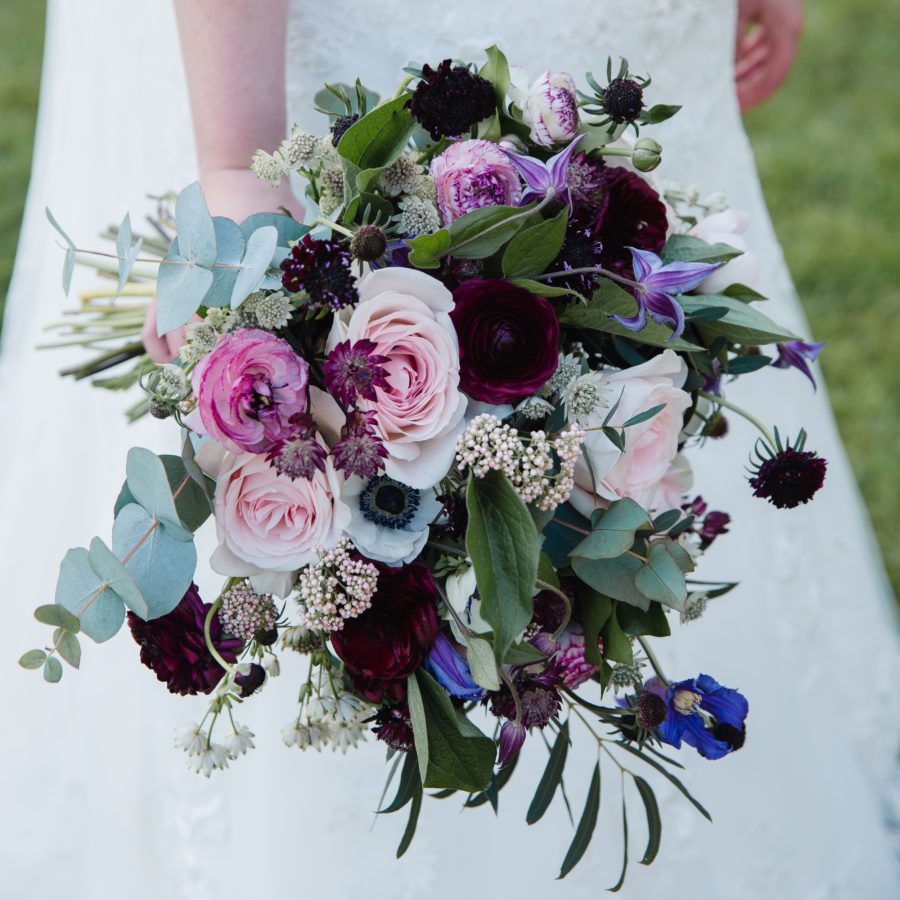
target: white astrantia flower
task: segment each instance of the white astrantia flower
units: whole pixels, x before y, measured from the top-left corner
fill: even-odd
[[[280,663],[278,657],[274,655],[267,655],[262,662],[263,667],[270,677],[277,677],[280,673]]]
[[[208,740],[208,733],[196,723],[190,723],[177,727],[175,733],[175,746],[186,751],[189,756],[195,756],[200,755],[205,748]]]
[[[196,756],[191,764],[195,772],[209,778],[212,771],[227,768],[229,763],[229,755],[227,749],[222,744],[212,743],[209,747],[203,750],[200,754]]]
[[[477,634],[482,634],[491,631],[491,627],[481,616],[481,601],[476,595],[476,580],[474,568],[470,566],[447,577],[445,584],[445,592],[447,601],[461,621],[469,628]],[[455,617],[450,617],[450,623],[451,629],[460,643],[465,643],[465,639],[457,625]]]
[[[366,738],[366,731],[362,725],[355,721],[351,722],[341,723],[332,729],[331,738],[331,743],[333,750],[337,751],[338,749],[345,754],[348,748],[354,748]]]
[[[368,558],[394,566],[410,563],[420,554],[428,538],[429,526],[439,514],[442,508],[433,489],[416,489],[381,473],[369,480],[353,476],[347,479],[342,492],[342,500],[351,510],[350,522],[345,528],[345,532],[359,551]]]
[[[322,746],[328,743],[330,738],[330,730],[325,723],[318,721],[303,722],[295,721],[282,728],[282,737],[286,746],[291,747],[295,746],[302,751],[310,747],[320,752]]]
[[[230,758],[235,759],[244,754],[249,750],[255,747],[253,740],[254,735],[247,726],[238,725],[236,724],[236,729],[224,739],[224,746]]]

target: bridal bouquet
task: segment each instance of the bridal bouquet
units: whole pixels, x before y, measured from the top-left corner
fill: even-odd
[[[186,326],[185,344],[175,361],[158,367],[142,361],[136,373],[151,414],[181,428],[181,455],[130,451],[109,544],[99,538],[66,553],[53,604],[39,607],[36,618],[55,628],[50,647],[28,651],[20,662],[52,681],[80,661],[79,633],[103,643],[127,623],[142,660],[173,693],[208,695],[207,714],[176,736],[196,770],[208,775],[253,748],[253,736],[232,714],[279,672],[278,651],[306,654],[309,671],[282,737],[289,747],[348,749],[367,737],[384,743],[398,788],[381,812],[410,811],[398,856],[411,842],[424,797],[462,797],[466,807],[497,803],[525,743],[547,744],[549,756],[526,817],[537,823],[561,789],[568,749],[574,740],[595,742],[599,751],[561,877],[583,857],[598,818],[601,760],[633,778],[649,824],[648,865],[660,847],[661,821],[652,786],[629,763],[668,779],[702,812],[659,747],[687,745],[713,761],[743,746],[748,702],[707,674],[665,675],[650,646],[734,586],[694,578],[701,556],[728,528],[729,516],[691,494],[690,448],[726,434],[726,412],[746,416],[760,428],[749,486],[778,508],[808,502],[822,484],[827,463],[805,447],[805,433],[789,441],[725,399],[724,382],[773,365],[807,369],[820,347],[802,342],[758,311],[753,259],[743,244],[744,217],[718,198],[658,185],[649,174],[660,162],[661,146],[642,132],[678,109],[644,104],[647,82],[622,68],[581,91],[568,73],[548,72],[529,82],[492,46],[482,67],[449,61],[411,68],[393,98],[380,102],[362,87],[329,86],[319,95],[322,134],[295,130],[275,153],[258,152],[252,169],[273,184],[292,173],[307,180],[307,224],[276,214],[256,214],[240,224],[209,213],[196,183],[174,201],[174,239],[156,262],[159,333]],[[115,298],[148,281],[132,267],[147,262],[126,218],[117,234],[119,278],[103,320],[127,342],[135,311]],[[196,587],[194,532],[212,515],[219,541],[209,565],[226,579],[219,596],[202,599]],[[66,277],[70,276],[77,248],[67,241]]]

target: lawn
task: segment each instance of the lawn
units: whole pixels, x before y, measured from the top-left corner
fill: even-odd
[[[896,37],[900,32],[900,5],[877,0],[820,0],[808,3],[808,24],[798,63],[789,83],[772,101],[749,116],[747,122],[773,217],[816,337],[829,343],[822,360],[841,429],[874,521],[896,592],[900,593],[900,527],[896,451],[900,440],[900,367],[897,363],[900,343],[900,149],[900,83],[896,78]],[[0,215],[0,314],[7,289],[27,181],[39,77],[43,6],[31,0],[2,0],[0,7]]]

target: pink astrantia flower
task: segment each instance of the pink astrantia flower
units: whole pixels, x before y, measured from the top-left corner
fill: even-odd
[[[221,336],[214,350],[200,360],[192,374],[193,389],[198,401],[196,410],[185,421],[196,432],[208,434],[230,452],[262,453],[291,436],[295,430],[290,418],[305,411],[307,404],[308,363],[296,354],[287,342],[262,329],[241,329],[233,333]]]
[[[516,205],[521,197],[521,184],[519,175],[507,156],[496,144],[485,140],[468,140],[453,144],[431,162],[430,173],[435,182],[437,194],[436,200],[442,222],[446,226],[464,214],[486,206],[499,205]]]

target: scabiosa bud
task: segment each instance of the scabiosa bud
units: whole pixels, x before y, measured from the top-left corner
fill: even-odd
[[[246,671],[238,671],[234,676],[234,680],[239,689],[239,693],[242,698],[246,698],[250,696],[260,688],[266,679],[266,673],[264,668],[260,665],[256,663],[251,663],[247,666],[242,666],[241,669],[246,669]]]
[[[326,385],[329,391],[342,406],[348,407],[356,402],[360,398],[372,401],[377,400],[376,387],[387,388],[387,371],[382,366],[389,361],[386,356],[375,354],[377,344],[367,339],[361,339],[352,344],[349,340],[338,344],[329,354],[323,366]]]
[[[707,420],[701,432],[703,437],[715,439],[719,439],[726,436],[729,430],[729,424],[727,418],[720,412],[718,412]]]
[[[373,732],[377,738],[387,744],[390,748],[402,752],[407,752],[414,749],[415,744],[408,707],[404,705],[386,706],[379,708],[374,718]]]
[[[383,230],[375,225],[363,225],[356,232],[351,240],[350,249],[351,255],[356,259],[362,262],[374,262],[384,255],[387,249],[387,239]]]
[[[358,114],[342,115],[337,116],[331,128],[331,141],[333,146],[337,147],[341,139],[348,129],[360,119]]]
[[[497,107],[493,87],[485,78],[474,74],[464,66],[453,67],[451,59],[444,59],[435,70],[427,64],[423,67],[422,77],[407,105],[414,119],[427,130],[433,140],[461,135],[478,122],[492,115]]]
[[[657,727],[665,720],[667,713],[667,708],[665,700],[653,691],[643,690],[638,694],[636,702],[636,722],[642,729],[649,730]]]
[[[802,439],[796,447],[782,448],[773,453],[769,451],[767,458],[761,457],[754,474],[749,480],[755,496],[766,499],[778,508],[793,508],[810,500],[823,485],[826,473],[827,461],[812,451],[802,451]]]
[[[290,423],[296,426],[296,432],[290,437],[275,444],[265,457],[279,474],[287,476],[292,480],[299,478],[312,479],[317,471],[325,471],[326,467],[327,451],[317,439],[314,420],[306,413],[293,416]]]
[[[638,118],[643,107],[643,89],[636,81],[625,78],[618,78],[612,80],[603,93],[604,109],[611,120],[616,123],[632,122]]]
[[[384,460],[388,455],[387,449],[375,431],[375,413],[371,411],[354,410],[347,415],[346,421],[341,430],[340,440],[332,447],[332,454],[335,467],[344,472],[346,476],[355,475],[368,479],[373,477],[384,468]]]
[[[359,300],[355,279],[350,268],[350,250],[337,241],[314,239],[307,234],[291,248],[291,254],[281,262],[282,282],[285,289],[292,293],[303,291],[309,296],[311,308],[329,308],[335,310],[354,304]]]
[[[148,405],[148,410],[151,416],[157,419],[164,420],[170,417],[173,413],[173,408],[172,404],[166,402],[155,398],[150,398]]]
[[[662,147],[658,142],[651,138],[644,137],[637,140],[632,153],[632,162],[636,169],[642,172],[649,172],[657,168],[661,161]]]

